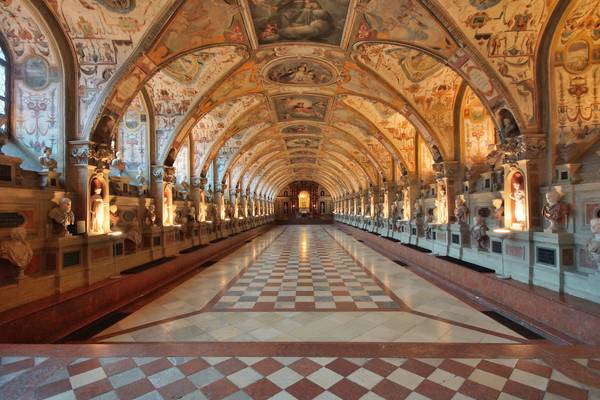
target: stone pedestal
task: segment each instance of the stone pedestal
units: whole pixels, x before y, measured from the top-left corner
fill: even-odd
[[[144,229],[143,234],[143,247],[150,250],[151,255],[152,259],[160,258],[164,256],[163,245],[162,228],[159,226],[152,226]]]
[[[450,225],[450,239],[449,256],[460,259],[463,255],[464,249],[470,247],[470,233],[469,226],[463,223],[461,224],[456,223]]]
[[[419,239],[423,237],[424,235],[424,225],[422,221],[423,220],[418,219],[414,219],[409,222],[410,231],[410,241],[409,243],[413,245],[418,245],[419,241]]]
[[[173,256],[178,254],[179,249],[178,247],[179,235],[181,231],[180,227],[176,226],[166,226],[162,228],[163,251],[165,257]]]
[[[536,232],[533,235],[533,253],[534,261],[532,275],[532,283],[541,286],[560,292],[564,292],[564,271],[571,271],[575,269],[575,246],[572,233],[558,233]]]
[[[448,256],[451,242],[451,232],[450,225],[446,224],[441,224],[439,225],[434,225],[432,230],[433,234],[433,248],[431,249],[434,254],[441,256]]]
[[[60,293],[88,284],[88,275],[86,270],[88,259],[86,251],[84,247],[84,240],[83,236],[66,236],[47,240],[45,248],[46,260],[46,269],[55,271],[55,282],[56,292]]]
[[[40,186],[43,188],[55,188],[55,189],[60,187],[60,180],[61,174],[55,171],[44,171],[37,173],[40,177]]]
[[[91,236],[87,238],[87,260],[89,279],[90,284],[106,279],[113,276],[118,276],[123,268],[119,264],[119,260],[124,254],[124,246],[125,234],[107,234]]]

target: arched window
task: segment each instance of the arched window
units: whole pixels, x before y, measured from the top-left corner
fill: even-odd
[[[7,135],[9,129],[10,107],[9,79],[10,69],[8,53],[0,40],[0,135]]]
[[[325,192],[323,191],[321,191],[320,194],[320,196],[325,196]]]

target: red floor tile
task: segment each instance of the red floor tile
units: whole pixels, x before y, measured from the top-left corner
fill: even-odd
[[[252,365],[252,368],[262,375],[267,376],[277,371],[283,367],[283,365],[277,361],[271,358],[266,358]]]
[[[524,400],[541,400],[544,396],[544,392],[535,388],[521,384],[521,383],[509,380],[506,383],[502,391]]]
[[[35,392],[36,394],[36,398],[39,400],[45,399],[67,391],[72,389],[69,379],[64,379],[49,384],[38,387]]]
[[[74,376],[97,368],[101,366],[99,360],[94,358],[75,364],[68,366],[68,371],[70,376]]]
[[[230,358],[216,365],[214,367],[224,375],[230,375],[246,367],[246,364],[245,364],[236,358]]]
[[[515,368],[532,373],[533,374],[547,378],[550,378],[552,374],[552,368],[540,364],[533,361],[527,360],[519,360],[516,365]]]
[[[409,359],[401,365],[401,369],[402,368],[423,377],[428,377],[434,370],[435,372],[435,367],[432,366],[415,359]]]
[[[201,359],[197,358],[178,366],[178,368],[184,375],[188,376],[205,369],[211,366],[207,362]]]
[[[140,366],[140,369],[144,372],[146,376],[150,376],[156,373],[172,367],[172,364],[165,358],[161,358],[159,359],[144,365]]]
[[[588,400],[588,391],[574,386],[551,380],[548,385],[547,392],[553,393],[561,396],[571,400]]]
[[[26,369],[34,367],[35,362],[33,358],[28,358],[23,360],[8,364],[0,366],[0,376],[6,375]]]
[[[121,387],[116,390],[118,396],[120,400],[131,400],[140,397],[145,394],[154,391],[154,387],[148,379],[145,378],[129,384],[125,386]]]
[[[500,396],[500,392],[494,389],[484,385],[471,381],[466,380],[463,384],[459,389],[458,392],[477,400],[495,400]]]
[[[328,389],[330,392],[341,398],[345,400],[356,400],[362,397],[362,396],[369,391],[365,388],[355,383],[344,378]]]
[[[313,361],[306,358],[301,359],[296,361],[288,366],[291,369],[303,376],[307,376],[311,374],[321,368],[321,366]]]
[[[116,375],[120,373],[138,367],[131,358],[128,358],[103,366],[103,369],[108,376]]]
[[[449,400],[455,395],[454,391],[450,389],[428,380],[424,380],[415,390],[416,392],[421,394],[432,399],[441,400]]]
[[[286,391],[295,397],[299,400],[312,400],[320,394],[325,391],[323,388],[317,385],[309,380],[305,378],[287,388]]]
[[[178,399],[182,397],[197,390],[195,385],[187,379],[185,378],[176,381],[171,383],[159,389],[159,393],[166,399]]]
[[[465,378],[468,378],[475,368],[470,366],[450,359],[445,359],[439,366],[439,368],[458,376]]]
[[[410,390],[404,387],[386,379],[384,379],[371,389],[372,392],[387,400],[402,400],[409,396],[411,392]]]
[[[360,368],[360,367],[353,363],[342,358],[338,358],[327,365],[326,366],[327,368],[345,377],[349,375],[353,372]]]
[[[75,395],[78,400],[87,400],[98,396],[105,393],[110,392],[113,388],[108,379],[104,379],[99,381],[80,387],[74,390]]]
[[[276,386],[272,382],[265,378],[254,383],[245,388],[244,391],[254,400],[260,400],[267,399],[282,391]]]
[[[391,364],[380,359],[372,359],[363,365],[363,367],[381,376],[386,377],[393,372],[397,368]]]
[[[208,385],[201,389],[204,394],[209,400],[213,400],[222,399],[240,390],[232,382],[225,378],[221,379]]]
[[[502,377],[507,378],[512,374],[513,369],[507,366],[491,362],[486,360],[483,360],[478,364],[477,369],[483,370]]]

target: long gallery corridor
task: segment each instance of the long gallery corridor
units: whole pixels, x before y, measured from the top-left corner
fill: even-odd
[[[401,266],[331,225],[277,226],[127,316],[90,339],[88,343],[62,347],[60,353],[45,345],[29,345],[20,349],[37,357],[2,357],[0,398],[70,399],[75,398],[128,399],[178,398],[191,399],[381,399],[599,399],[600,391],[594,387],[600,368],[600,354],[579,352],[574,346],[565,351],[540,337],[528,339],[484,314],[480,306],[456,297],[412,272],[410,266]]]

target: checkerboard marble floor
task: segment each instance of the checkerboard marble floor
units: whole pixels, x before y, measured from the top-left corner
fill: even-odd
[[[337,311],[388,310],[398,310],[402,308],[401,301],[358,263],[322,229],[315,229],[310,236],[294,228],[287,234],[285,239],[274,243],[228,288],[211,309],[229,311],[236,310],[269,311],[277,310],[284,311],[294,310],[298,311],[333,310]]]
[[[485,315],[477,305],[464,302],[332,227],[296,226],[274,228],[153,301],[138,309],[85,344],[28,346],[0,345],[0,400],[27,399],[100,399],[104,400],[153,399],[451,399],[455,400],[518,399],[600,399],[600,351],[598,347],[557,346],[544,341],[528,340]]]
[[[63,364],[45,371],[43,364],[38,366],[38,376],[43,376],[41,384],[34,386],[27,386],[24,375],[13,377],[0,386],[0,398],[9,399],[18,394],[24,398],[43,399],[215,399],[424,399],[484,400],[491,399],[600,399],[600,391],[565,375],[540,359],[416,358],[289,357],[111,357],[64,360]],[[36,364],[39,359],[3,360],[2,368],[7,370],[20,369],[12,365],[27,362]],[[599,360],[578,360],[583,363],[595,362]]]
[[[224,341],[279,341],[294,342],[317,341],[370,342],[517,343],[525,340],[522,336],[488,317],[477,309],[435,286],[407,269],[400,266],[335,228],[316,226],[277,227],[224,258],[163,296],[146,305],[96,336],[95,341],[109,342]]]

